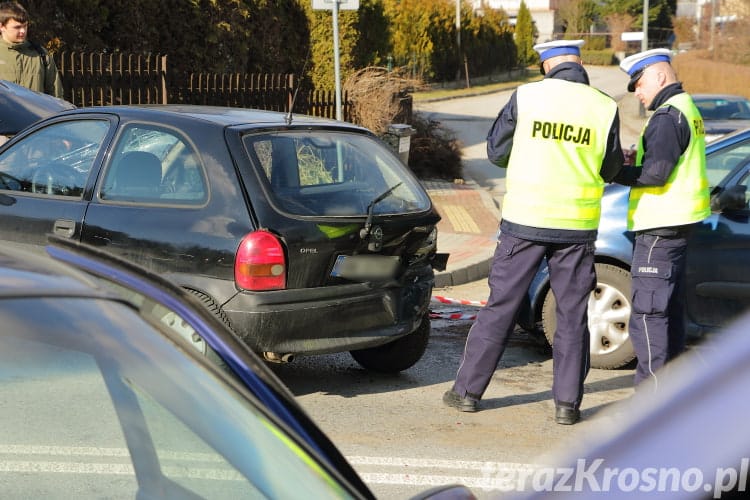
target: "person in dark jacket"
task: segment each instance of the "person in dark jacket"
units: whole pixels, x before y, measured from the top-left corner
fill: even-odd
[[[23,86],[35,91],[52,95],[59,98],[63,98],[63,85],[54,60],[42,46],[27,39],[29,19],[27,11],[16,1],[0,2],[0,79],[9,81]]]
[[[636,385],[649,378],[656,380],[656,372],[668,361],[683,351],[685,344],[684,301],[686,246],[691,228],[710,214],[708,179],[706,173],[705,140],[703,120],[691,97],[683,89],[671,64],[671,52],[667,49],[652,49],[625,58],[619,66],[630,76],[628,87],[648,110],[653,111],[640,137],[634,165],[625,167],[614,180],[631,187],[628,216],[628,229],[635,232],[634,252],[631,266],[632,280],[632,308],[629,323],[629,332],[638,361],[635,377]]]
[[[588,299],[595,286],[594,245],[597,235],[604,184],[614,178],[624,163],[619,137],[619,115],[615,100],[589,85],[589,78],[579,59],[582,40],[560,40],[534,46],[540,55],[543,80],[520,86],[501,110],[487,136],[488,159],[497,165],[507,169],[506,184],[498,242],[489,275],[490,295],[471,328],[453,387],[442,396],[444,403],[461,411],[475,411],[504,351],[526,292],[543,259],[548,261],[551,287],[557,299],[557,327],[553,343],[553,396],[556,408],[555,421],[560,424],[572,424],[579,420],[584,381],[589,369]]]

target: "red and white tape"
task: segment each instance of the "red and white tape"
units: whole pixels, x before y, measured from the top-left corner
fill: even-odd
[[[430,312],[429,315],[430,319],[438,319],[461,320],[475,320],[477,316],[476,314],[452,313],[438,313]]]
[[[463,305],[482,306],[486,305],[486,301],[473,301],[460,299],[456,299],[440,296],[432,296],[431,301],[443,304],[458,305]]]

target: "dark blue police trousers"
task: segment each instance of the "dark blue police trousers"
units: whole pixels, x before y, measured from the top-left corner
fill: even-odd
[[[486,304],[479,312],[468,334],[464,352],[453,388],[460,396],[481,399],[503,353],[515,325],[518,311],[542,260],[546,256],[549,267],[551,287],[557,302],[557,326],[553,342],[553,383],[552,394],[556,405],[579,408],[583,392],[583,383],[589,368],[589,335],[587,309],[589,297],[596,284],[594,261],[594,243],[549,243],[525,240],[502,234],[496,248],[489,276],[490,295]]]
[[[636,234],[633,258],[631,267],[632,279],[632,309],[629,324],[629,334],[638,360],[635,376],[635,385],[653,376],[668,361],[683,351],[685,346],[685,315],[684,304],[686,236],[668,237],[645,234]]]

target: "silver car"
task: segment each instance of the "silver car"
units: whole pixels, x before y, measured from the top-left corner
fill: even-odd
[[[727,94],[693,94],[693,99],[704,120],[707,141],[715,139],[727,133],[750,126],[750,100],[743,96]]]

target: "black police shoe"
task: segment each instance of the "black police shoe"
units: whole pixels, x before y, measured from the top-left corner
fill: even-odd
[[[573,408],[561,406],[557,406],[555,414],[555,422],[558,424],[567,425],[571,425],[577,422],[580,418],[580,410]]]
[[[468,397],[461,397],[455,390],[451,389],[443,394],[443,401],[446,405],[457,409],[463,412],[474,412],[478,411],[478,400]]]

